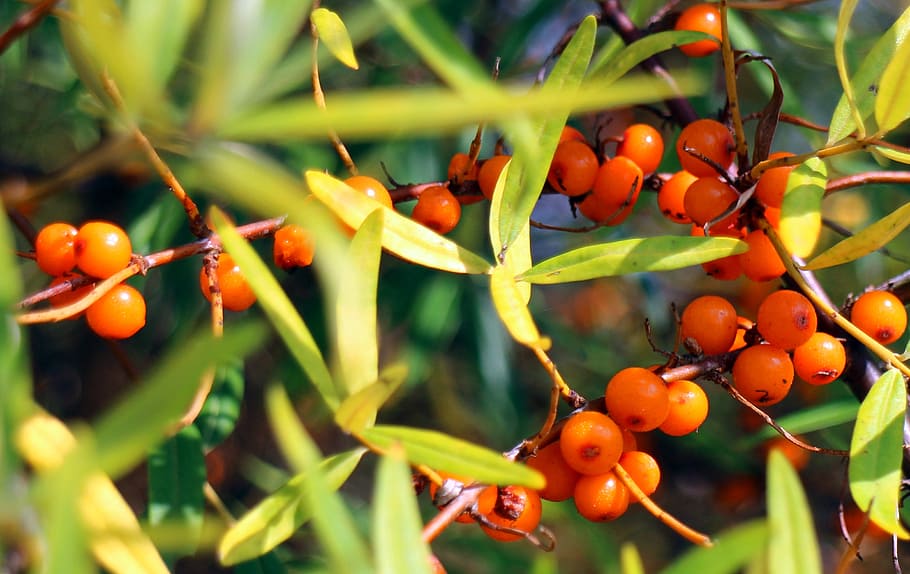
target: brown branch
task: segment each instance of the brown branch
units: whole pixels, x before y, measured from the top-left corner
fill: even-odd
[[[22,13],[13,23],[0,37],[0,54],[3,54],[10,45],[20,36],[37,25],[46,16],[50,13],[59,0],[43,0],[28,10]]]

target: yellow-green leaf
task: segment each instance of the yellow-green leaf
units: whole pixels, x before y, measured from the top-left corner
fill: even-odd
[[[378,380],[353,394],[344,400],[335,413],[335,422],[344,430],[350,432],[359,432],[375,423],[376,415],[379,409],[403,383],[407,376],[407,366],[403,364],[397,364],[384,369]]]
[[[865,127],[863,123],[864,119],[861,112],[857,106],[856,98],[846,65],[845,45],[848,28],[857,4],[859,0],[844,0],[840,3],[840,7],[834,41],[834,53],[837,70],[843,89],[843,97],[848,107],[850,114],[854,120],[856,129],[860,137],[865,137]]]
[[[872,148],[874,153],[884,157],[885,158],[904,164],[910,164],[910,153],[882,146],[877,146]]]
[[[527,270],[532,264],[530,244],[530,222],[528,222],[515,239],[505,250],[503,264],[515,276]],[[503,247],[500,237],[500,220],[502,213],[502,193],[511,161],[503,169],[498,180],[492,197],[490,215],[488,219],[488,225],[491,244],[494,250],[494,257],[498,257]],[[516,283],[525,304],[529,302],[531,294],[531,285],[523,281]]]
[[[827,169],[825,164],[820,158],[810,158],[795,168],[790,174],[782,205],[779,235],[788,252],[799,257],[807,257],[814,249],[820,235],[822,226],[821,207],[827,181]]]
[[[769,535],[769,524],[763,519],[756,519],[731,528],[714,537],[714,545],[710,547],[694,547],[662,571],[661,574],[729,574],[738,572],[756,556],[766,548]]]
[[[855,234],[840,241],[808,262],[805,268],[810,269],[819,269],[850,262],[873,252],[885,246],[910,224],[910,201],[893,212]]]
[[[530,347],[549,347],[549,341],[542,338],[526,304],[523,296],[511,271],[505,266],[500,265],[494,269],[490,279],[491,294],[495,309],[510,334],[517,342]]]
[[[317,30],[320,40],[341,63],[355,70],[359,67],[347,29],[341,18],[334,12],[325,8],[318,8],[311,13],[311,21]]]
[[[882,75],[876,95],[874,112],[880,136],[895,128],[910,116],[910,92],[906,89],[910,81],[910,42],[904,42],[897,47]]]
[[[785,456],[778,450],[772,450],[769,456],[768,467],[768,512],[770,531],[768,554],[771,572],[782,574],[821,574],[821,559],[811,511],[798,475]]]

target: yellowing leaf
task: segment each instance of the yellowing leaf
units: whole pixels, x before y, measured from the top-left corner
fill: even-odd
[[[398,364],[383,370],[379,380],[361,389],[344,400],[335,413],[335,422],[344,430],[350,432],[359,432],[375,423],[376,415],[379,409],[403,383],[407,375],[407,367],[403,364]]]
[[[814,249],[819,237],[822,225],[821,210],[821,203],[824,196],[827,179],[827,169],[823,161],[817,158],[810,158],[793,170],[789,177],[783,201],[779,234],[782,242],[790,254],[800,257],[807,257]]]
[[[511,245],[506,246],[503,264],[516,276],[530,268],[532,263],[530,245],[530,223],[528,222],[515,239]],[[494,257],[500,256],[496,251],[502,251],[503,247],[500,237],[500,219],[502,212],[503,189],[511,161],[504,168],[497,182],[491,202],[491,208],[488,223],[490,237],[494,252]],[[516,283],[526,305],[529,301],[531,294],[531,284],[521,281]]]
[[[874,112],[880,135],[886,133],[899,125],[910,116],[910,92],[906,89],[910,79],[910,42],[904,42],[896,49],[882,75],[876,95]]]
[[[311,13],[311,21],[317,30],[320,40],[341,63],[355,70],[359,67],[347,29],[344,23],[336,13],[325,8],[318,8]]]
[[[895,211],[850,237],[844,239],[811,260],[804,268],[809,269],[819,269],[850,262],[873,252],[887,244],[905,229],[910,223],[910,203],[906,203]]]
[[[548,347],[550,343],[542,338],[513,276],[510,270],[504,266],[497,266],[493,271],[490,280],[491,294],[495,309],[512,337],[518,342],[530,347]]]

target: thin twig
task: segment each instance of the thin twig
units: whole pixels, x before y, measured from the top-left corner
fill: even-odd
[[[43,0],[20,15],[0,36],[0,54],[3,54],[10,45],[20,36],[41,22],[41,20],[51,12],[59,0]]]

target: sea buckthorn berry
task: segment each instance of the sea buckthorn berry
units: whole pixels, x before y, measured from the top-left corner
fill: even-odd
[[[125,284],[118,284],[99,299],[90,305],[86,311],[86,317],[89,327],[97,334],[102,337],[112,339],[122,339],[130,337],[140,330],[146,324],[146,305],[142,294],[134,288]]]
[[[735,189],[728,184],[715,177],[709,176],[699,178],[688,187],[683,200],[686,215],[696,224],[701,226],[717,218],[729,209],[740,196]],[[738,214],[734,212],[722,220],[715,223],[712,227],[724,228],[734,224]]]
[[[609,225],[617,225],[621,223],[629,216],[639,196],[643,183],[644,176],[640,167],[631,160],[622,155],[606,161],[600,166],[593,187],[593,193],[579,204],[579,208],[586,217],[598,223],[605,223]]]
[[[75,227],[67,223],[58,222],[47,225],[40,230],[35,240],[35,248],[36,262],[40,269],[46,273],[53,276],[61,275],[71,270],[76,264],[74,241],[78,231]]]
[[[351,187],[374,199],[389,208],[393,208],[393,203],[388,190],[380,181],[372,177],[363,175],[357,175],[347,178],[344,182]]]
[[[56,308],[63,307],[73,303],[79,300],[94,289],[94,283],[90,283],[74,290],[66,291],[54,296],[50,297],[48,301],[51,307]],[[51,282],[49,287],[54,287],[69,280],[83,277],[78,274],[66,274],[55,277]]]
[[[581,516],[591,521],[602,522],[614,520],[624,514],[630,504],[630,496],[628,490],[613,472],[609,472],[601,474],[581,477],[576,485],[573,497],[576,508]]]
[[[542,499],[553,501],[562,501],[571,497],[580,474],[567,464],[562,455],[558,442],[554,442],[538,450],[535,455],[526,460],[527,466],[540,472],[546,478],[546,486],[538,492]]]
[[[622,440],[623,442],[622,451],[625,452],[638,450],[638,443],[637,439],[635,435],[631,430],[624,428],[620,427],[622,434]]]
[[[219,256],[216,274],[224,308],[233,311],[242,311],[250,307],[256,300],[256,296],[240,268],[229,254],[223,253]],[[203,295],[210,301],[212,299],[207,277],[204,267],[200,272],[200,284]]]
[[[661,473],[658,463],[651,455],[641,451],[630,451],[622,453],[619,463],[622,467],[632,478],[635,483],[644,494],[649,496],[655,492],[660,483]]]
[[[476,503],[475,512],[479,514],[487,514],[492,511],[496,501],[496,497],[497,487],[492,485],[484,488]],[[451,488],[456,482],[461,484],[462,488],[473,483],[473,479],[468,478],[451,473],[439,472],[440,477],[443,479],[445,488]],[[431,482],[429,486],[429,492],[431,501],[439,508],[443,508],[451,500],[437,500],[437,494],[441,487],[435,483]],[[470,523],[475,520],[467,510],[458,515],[455,520],[461,523]],[[458,493],[451,493],[457,496],[460,492],[460,488]]]
[[[574,140],[569,140],[558,144],[551,162],[547,177],[548,183],[557,191],[568,196],[577,196],[590,191],[597,176],[600,165],[596,154],[586,142]]]
[[[641,123],[628,126],[622,135],[622,139],[617,148],[616,155],[627,157],[638,165],[644,174],[654,173],[661,162],[664,150],[664,143],[660,132],[650,125]]]
[[[478,172],[478,183],[484,196],[488,199],[492,198],[498,179],[504,168],[511,158],[509,155],[494,155],[483,162]]]
[[[609,471],[619,459],[623,448],[623,435],[618,425],[607,415],[593,411],[582,411],[570,417],[564,426],[558,442],[564,459],[568,465],[581,474],[599,474]]]
[[[522,535],[495,529],[495,526],[504,527],[524,532],[532,532],[539,525],[542,512],[542,506],[540,497],[536,491],[522,486],[511,485],[499,488],[497,497],[492,511],[483,515],[487,522],[491,523],[491,526],[480,523],[483,530],[491,539],[507,542],[523,539]]]
[[[655,429],[665,420],[669,411],[669,397],[666,384],[662,378],[651,371],[640,367],[628,367],[617,372],[606,385],[605,394],[605,405],[610,417],[623,427],[636,432],[643,432]]]
[[[700,31],[714,36],[717,40],[706,39],[680,45],[679,49],[689,57],[704,57],[720,49],[721,31],[721,13],[715,4],[697,4],[683,11],[678,18],[675,24],[675,30]]]
[[[793,363],[796,374],[803,380],[812,385],[823,385],[832,382],[842,374],[846,363],[846,354],[843,344],[837,339],[831,335],[823,332],[816,332],[804,343],[793,350]]]
[[[804,343],[817,331],[817,316],[814,308],[809,300],[799,292],[788,290],[780,290],[768,295],[759,306],[757,317],[757,328],[762,337],[770,343],[785,350],[791,350]]]
[[[861,295],[854,303],[851,309],[850,319],[858,328],[881,344],[890,344],[902,336],[907,326],[907,313],[904,305],[899,298],[889,291],[870,291]]]
[[[431,186],[422,191],[412,212],[412,219],[441,234],[447,233],[456,227],[461,217],[461,204],[446,186]]]
[[[686,380],[677,380],[668,383],[668,390],[670,409],[667,418],[658,428],[663,432],[671,436],[684,436],[697,430],[706,419],[709,411],[709,402],[704,390],[696,383]]]
[[[560,143],[573,140],[578,141],[585,142],[586,140],[585,136],[577,129],[571,126],[567,125],[563,127],[559,140],[559,144]]]
[[[90,276],[103,279],[108,277],[123,269],[129,264],[132,254],[130,239],[121,227],[107,221],[90,221],[80,227],[74,241],[75,262],[78,268]]]
[[[709,355],[715,355],[727,352],[733,343],[736,336],[738,316],[734,307],[729,301],[722,297],[713,295],[705,295],[695,299],[686,306],[681,316],[680,333],[683,340],[690,338],[696,341],[704,354]]]
[[[786,189],[787,182],[790,174],[796,166],[775,167],[762,173],[757,182],[754,194],[756,198],[768,207],[777,208],[781,207]],[[770,160],[794,156],[792,152],[774,152],[767,158]]]
[[[770,226],[775,230],[779,230],[780,226],[781,210],[780,208],[766,207],[763,212],[765,218]]]
[[[737,330],[735,339],[729,350],[731,352],[746,347],[747,343],[745,339],[747,332],[754,327],[754,322],[740,315],[737,320]]]
[[[734,362],[732,371],[734,387],[745,397],[758,406],[766,406],[776,404],[785,398],[791,387],[794,374],[793,364],[786,351],[772,344],[759,344],[744,349]]]
[[[742,275],[742,268],[739,255],[732,255],[700,264],[706,274],[717,280],[730,281],[737,279]],[[704,237],[705,235],[703,228],[697,225],[692,225],[690,236]],[[713,226],[711,232],[711,236],[736,236],[738,235],[718,234]]]
[[[683,128],[676,142],[677,155],[682,168],[699,177],[717,176],[718,173],[711,161],[724,170],[733,162],[735,148],[732,135],[725,125],[715,120],[705,118],[694,121]],[[707,158],[711,162],[706,162],[703,158]]]
[[[452,156],[447,171],[447,177],[450,181],[459,182],[466,180],[477,180],[478,166],[476,162],[471,165],[469,153],[458,152]]]
[[[657,194],[657,198],[658,206],[662,214],[669,219],[677,223],[692,223],[691,219],[686,213],[684,205],[684,197],[689,186],[698,178],[685,170],[680,170],[674,174],[666,181],[661,186]]]
[[[750,279],[757,282],[768,281],[779,277],[787,271],[783,262],[766,233],[760,229],[756,229],[747,234],[743,240],[749,245],[749,250],[739,255],[743,273]]]
[[[276,266],[286,271],[299,267],[304,267],[311,264],[314,256],[314,241],[312,235],[300,225],[288,224],[278,229],[274,234],[273,257]]]

